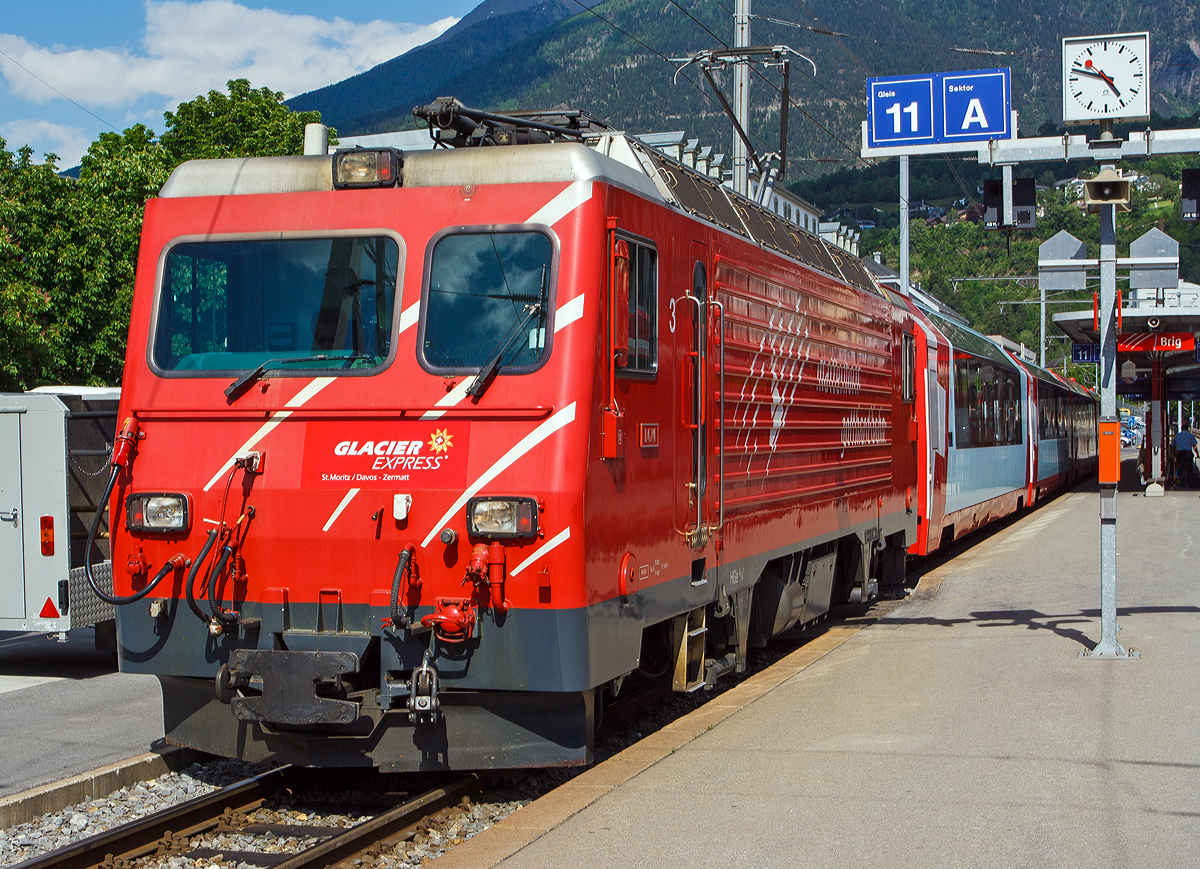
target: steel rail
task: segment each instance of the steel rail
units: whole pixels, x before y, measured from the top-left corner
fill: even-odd
[[[271,771],[91,837],[17,865],[22,869],[118,869],[140,858],[154,854],[177,856],[211,857],[218,852],[210,848],[188,849],[185,844],[190,838],[222,827],[222,822],[229,822],[229,833],[267,833],[324,838],[322,842],[296,854],[220,850],[227,859],[278,869],[323,869],[345,863],[371,850],[379,851],[413,836],[421,819],[460,800],[463,795],[478,788],[479,776],[470,773],[447,785],[433,789],[351,828],[274,824],[245,824],[246,816],[265,804],[274,793],[293,784],[304,770],[288,766]]]
[[[292,767],[281,767],[134,821],[116,826],[106,831],[18,864],[21,869],[93,869],[105,864],[111,866],[121,860],[129,861],[156,851],[162,842],[184,835],[195,835],[217,826],[226,810],[252,811],[262,805],[278,789],[285,786],[294,774]]]
[[[424,817],[459,801],[461,797],[478,788],[480,780],[478,775],[470,773],[443,787],[435,788],[423,794],[300,853],[285,861],[274,865],[272,869],[322,869],[352,863],[355,859],[371,850],[378,852],[410,837],[415,833],[416,824]],[[368,865],[374,861],[363,859],[361,864]]]

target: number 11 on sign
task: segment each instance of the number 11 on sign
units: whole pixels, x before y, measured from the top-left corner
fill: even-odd
[[[914,101],[909,105],[902,109],[900,103],[895,103],[884,112],[893,117],[893,133],[901,133],[901,113],[909,114],[911,126],[910,131],[915,133],[918,129],[918,103]]]

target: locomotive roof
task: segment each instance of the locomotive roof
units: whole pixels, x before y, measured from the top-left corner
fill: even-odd
[[[874,295],[888,299],[859,258],[787,222],[764,207],[732,192],[718,181],[621,132],[589,136],[586,144],[576,142],[404,151],[401,184],[405,188],[549,182],[601,181],[678,209]],[[288,193],[333,190],[332,155],[316,155],[218,159],[189,161],[177,167],[159,192],[161,198]]]
[[[640,195],[662,201],[663,197],[645,174],[583,145],[570,143],[523,146],[404,151],[401,186],[408,188],[451,186],[486,183],[499,184],[550,182],[601,181],[631,190]],[[159,193],[162,198],[323,191],[333,190],[332,155],[216,159],[187,161],[176,168]]]

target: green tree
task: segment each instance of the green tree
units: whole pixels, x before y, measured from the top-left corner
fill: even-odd
[[[174,111],[164,113],[166,128],[160,140],[173,166],[190,159],[201,159],[287,155],[301,153],[305,124],[320,122],[320,113],[315,111],[295,112],[283,105],[284,94],[266,88],[254,89],[246,78],[227,81],[228,95],[215,90],[182,104]]]
[[[282,104],[282,94],[239,79],[228,82],[228,94],[212,91],[167,113],[162,137],[139,123],[120,133],[104,133],[92,144],[81,162],[79,181],[57,175],[57,157],[48,153],[43,163],[35,163],[29,147],[10,153],[0,138],[0,390],[24,390],[43,383],[117,384],[121,379],[144,210],[177,165],[189,159],[296,154],[302,150],[304,124],[320,120],[318,112],[294,113]]]
[[[55,327],[52,298],[47,290],[46,276],[53,275],[55,267],[52,245],[66,222],[66,207],[71,182],[56,176],[53,154],[42,164],[33,163],[31,148],[25,147],[12,154],[0,138],[0,389],[20,390],[36,384],[52,368]]]

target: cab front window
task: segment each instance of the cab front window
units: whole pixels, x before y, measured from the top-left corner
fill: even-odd
[[[234,240],[177,244],[170,249],[164,264],[152,353],[153,364],[162,372],[237,372],[267,364],[274,374],[317,369],[337,372],[381,367],[390,354],[399,256],[398,242],[390,236],[351,237]]]
[[[500,373],[524,373],[539,366],[549,350],[554,249],[551,237],[539,230],[482,230],[451,232],[434,241],[430,254],[419,345],[422,364],[429,370],[448,373],[476,373],[498,357]]]

